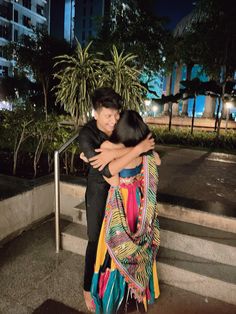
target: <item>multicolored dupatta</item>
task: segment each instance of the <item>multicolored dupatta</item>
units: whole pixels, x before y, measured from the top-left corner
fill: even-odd
[[[138,218],[137,229],[134,234],[131,232],[126,219],[125,209],[122,200],[121,192],[119,187],[111,187],[109,192],[106,209],[105,224],[105,239],[108,251],[116,266],[120,273],[124,276],[129,288],[136,299],[140,302],[143,300],[152,272],[153,263],[156,257],[160,242],[159,222],[157,216],[157,204],[156,197],[158,178],[157,169],[153,155],[143,156],[143,161],[141,187],[142,197]]]

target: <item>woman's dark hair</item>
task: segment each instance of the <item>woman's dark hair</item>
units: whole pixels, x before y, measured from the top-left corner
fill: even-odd
[[[121,114],[120,118],[110,138],[110,141],[114,143],[122,143],[127,147],[131,147],[136,145],[146,138],[150,131],[148,127],[144,122],[141,116],[136,111],[132,110],[126,110],[121,113]]]
[[[102,108],[103,107],[107,108],[112,109],[120,110],[122,108],[123,100],[122,102],[122,97],[111,88],[109,87],[100,87],[102,88],[97,88],[94,92],[94,93],[92,97],[92,102],[94,110],[98,110]]]

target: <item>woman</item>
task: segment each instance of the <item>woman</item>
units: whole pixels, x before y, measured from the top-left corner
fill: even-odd
[[[109,165],[110,172],[114,176],[106,181],[111,185],[109,192],[106,207],[106,211],[100,235],[94,274],[92,284],[91,291],[96,307],[96,313],[114,313],[118,311],[122,304],[126,306],[129,298],[134,298],[138,303],[143,303],[145,310],[147,310],[147,303],[152,303],[159,295],[159,290],[156,267],[155,261],[160,242],[159,233],[159,224],[157,216],[157,208],[156,199],[158,176],[156,164],[160,164],[159,156],[151,151],[148,155],[136,157],[119,174],[114,172],[116,161],[112,161]],[[137,112],[131,110],[127,110],[122,113],[121,117],[114,130],[110,140],[103,143],[101,149],[116,149],[122,146],[131,147],[135,146],[148,136],[150,132],[147,126]]]

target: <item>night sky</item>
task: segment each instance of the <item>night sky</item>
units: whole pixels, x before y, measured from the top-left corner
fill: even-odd
[[[169,18],[170,20],[169,25],[168,23],[168,28],[173,29],[180,20],[186,15],[191,12],[193,8],[193,3],[196,1],[190,0],[159,0],[155,1],[155,10],[158,16],[165,16]]]

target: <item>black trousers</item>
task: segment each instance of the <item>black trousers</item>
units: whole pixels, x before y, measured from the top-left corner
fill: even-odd
[[[84,291],[90,291],[94,270],[94,266],[96,258],[97,247],[101,228],[104,216],[106,201],[109,189],[109,185],[104,181],[102,176],[100,180],[92,177],[88,177],[87,186],[85,197],[86,205],[87,228],[88,242],[85,258],[84,281]]]

